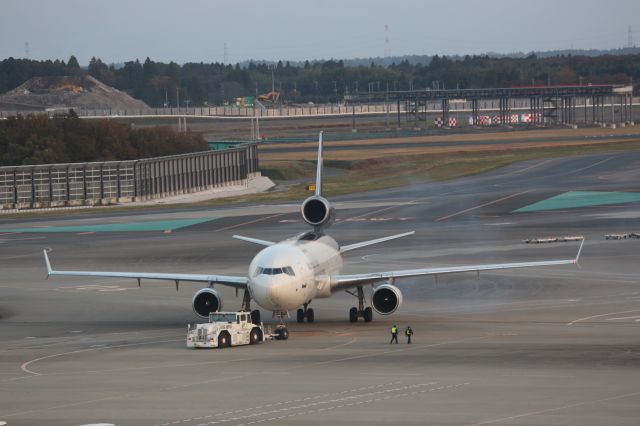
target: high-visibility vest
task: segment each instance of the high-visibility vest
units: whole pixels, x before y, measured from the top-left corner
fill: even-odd
[[[393,334],[397,334],[397,327],[392,327],[391,329],[391,333]]]

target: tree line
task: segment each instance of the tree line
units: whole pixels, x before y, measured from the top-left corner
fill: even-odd
[[[5,120],[0,120],[0,166],[8,166],[42,164],[127,160],[202,151],[209,149],[207,143],[200,135],[189,133],[179,133],[168,127],[158,127],[135,129],[128,125],[108,120],[81,120],[72,112],[51,119],[45,114],[11,117]]]
[[[92,58],[87,69],[80,69],[74,56],[67,61],[39,61],[9,58],[0,62],[0,93],[18,86],[33,76],[88,73],[104,83],[122,90],[154,107],[176,106],[179,98],[181,107],[215,105],[232,102],[238,97],[253,96],[270,91],[272,87],[281,92],[286,103],[340,102],[346,94],[365,94],[372,91],[401,90],[436,88],[475,88],[592,83],[627,84],[640,78],[640,54],[589,56],[557,56],[540,58],[533,54],[523,58],[478,56],[468,56],[452,58],[437,55],[430,58],[429,63],[410,63],[407,59],[385,66],[372,63],[368,65],[348,66],[341,59],[293,64],[287,62],[267,63],[249,62],[246,66],[217,63],[187,63],[183,64],[156,62],[148,58],[142,62],[135,60],[117,66],[106,64],[98,58]]]

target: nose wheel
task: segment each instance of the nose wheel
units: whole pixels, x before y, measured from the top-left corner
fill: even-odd
[[[365,302],[364,297],[364,292],[362,286],[357,286],[357,294],[354,294],[348,291],[348,293],[358,298],[359,304],[359,308],[353,307],[349,310],[349,321],[352,323],[358,322],[358,318],[363,318],[365,322],[371,322],[373,318],[373,312],[371,307],[364,307]]]
[[[307,322],[310,323],[314,322],[314,311],[312,308],[308,308],[309,303],[305,303],[302,308],[297,310],[297,313],[296,318],[298,323],[303,323],[305,318],[306,318]]]

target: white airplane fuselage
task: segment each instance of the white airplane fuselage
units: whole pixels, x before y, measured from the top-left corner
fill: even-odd
[[[315,298],[329,297],[331,293],[330,287],[331,277],[339,273],[343,264],[343,258],[340,252],[338,243],[331,237],[324,235],[312,241],[302,240],[296,238],[283,241],[268,247],[259,252],[251,262],[248,273],[249,281],[247,286],[251,296],[256,303],[266,309],[274,311],[283,312],[297,308]]]

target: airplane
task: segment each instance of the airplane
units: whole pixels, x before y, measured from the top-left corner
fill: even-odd
[[[372,321],[374,309],[380,315],[391,315],[401,306],[403,299],[400,289],[395,285],[395,281],[404,278],[464,272],[474,272],[532,267],[577,264],[584,244],[584,237],[574,259],[441,267],[386,271],[371,273],[341,275],[344,254],[350,251],[411,235],[413,231],[343,246],[324,232],[335,220],[335,211],[323,193],[323,135],[320,131],[318,146],[315,185],[315,193],[302,202],[300,212],[303,219],[313,229],[287,239],[277,242],[237,235],[232,238],[266,247],[251,260],[247,276],[230,276],[209,274],[88,271],[65,271],[52,269],[46,249],[44,255],[48,276],[55,275],[130,278],[137,279],[139,287],[142,279],[175,281],[177,291],[180,281],[202,282],[208,285],[197,291],[192,300],[193,311],[200,317],[208,318],[210,313],[222,310],[223,298],[214,285],[223,285],[244,291],[241,310],[249,312],[254,323],[260,323],[260,310],[251,310],[251,300],[281,319],[288,316],[288,311],[297,309],[297,322],[314,322],[314,310],[307,305],[314,299],[327,298],[339,291],[346,291],[358,298],[358,307],[351,307],[349,311],[349,322],[357,322],[360,317],[366,322]],[[371,286],[370,306],[365,306],[364,286]]]

